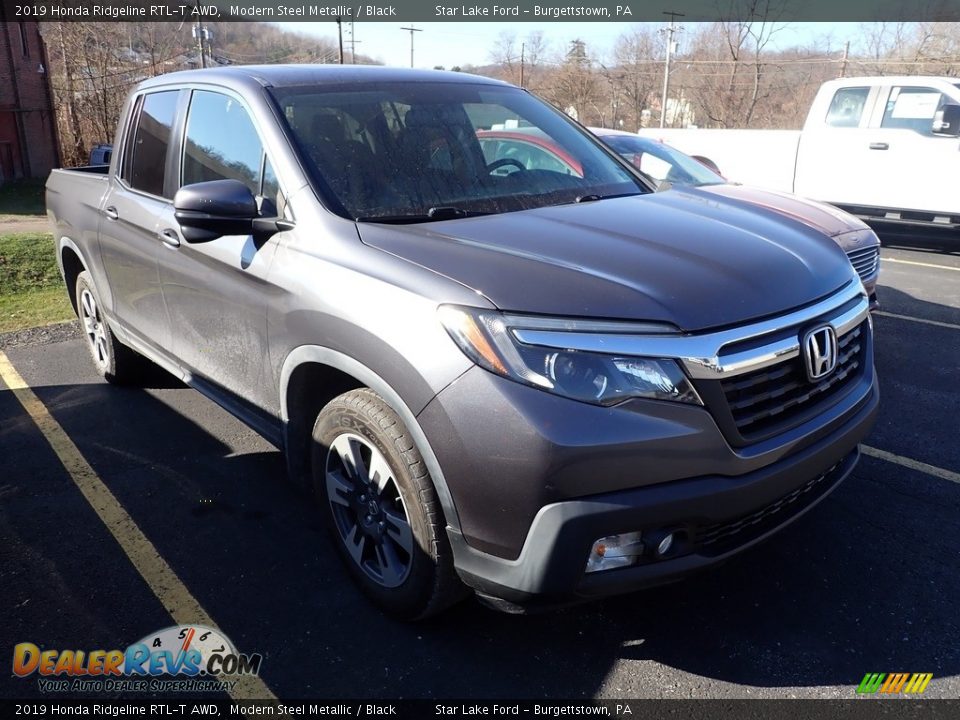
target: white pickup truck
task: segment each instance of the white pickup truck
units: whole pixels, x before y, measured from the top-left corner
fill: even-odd
[[[833,204],[863,218],[886,225],[925,226],[947,229],[956,235],[960,229],[960,78],[914,76],[849,78],[825,82],[816,96],[802,131],[695,129],[641,129],[640,135],[657,138],[691,155],[711,161],[732,182],[794,193]]]

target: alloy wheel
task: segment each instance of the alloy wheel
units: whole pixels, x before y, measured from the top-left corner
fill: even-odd
[[[80,317],[95,361],[100,368],[108,368],[110,360],[110,354],[105,324],[102,318],[96,301],[90,289],[84,288],[80,296]]]
[[[383,454],[366,439],[356,434],[345,433],[336,437],[329,447],[325,467],[327,495],[335,524],[341,539],[351,558],[373,581],[386,588],[398,587],[405,581],[411,571],[414,549],[414,539],[405,506],[393,471]]]

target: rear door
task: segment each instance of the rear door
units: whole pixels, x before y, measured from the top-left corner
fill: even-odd
[[[279,234],[259,243],[250,235],[224,236],[209,242],[192,244],[184,242],[171,207],[161,213],[160,231],[169,238],[159,257],[160,277],[173,331],[173,351],[178,360],[198,376],[262,409],[276,410],[276,394],[271,376],[267,341],[266,308],[272,291],[266,275],[274,256]],[[225,90],[194,89],[191,93],[177,167],[179,186],[220,179],[235,179],[245,183],[258,198],[264,217],[287,213],[285,199],[250,112],[239,97]]]
[[[114,321],[149,344],[166,349],[170,347],[170,329],[158,275],[157,256],[163,246],[158,232],[160,215],[171,206],[173,188],[171,184],[171,138],[183,97],[178,89],[145,93],[135,99],[124,143],[113,180],[102,205],[99,235],[102,263],[108,279],[111,299],[109,303]]]
[[[882,179],[874,176],[869,167],[871,151],[868,124],[880,87],[863,85],[836,88],[822,118],[810,117],[802,133],[797,155],[794,192],[799,195],[838,204],[855,205],[871,205]]]

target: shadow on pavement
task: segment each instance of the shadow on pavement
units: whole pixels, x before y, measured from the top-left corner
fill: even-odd
[[[768,542],[716,570],[664,588],[533,616],[505,616],[468,602],[427,623],[405,626],[382,618],[348,583],[311,500],[285,482],[282,457],[216,407],[180,385],[149,392],[96,384],[37,387],[35,391],[190,590],[242,651],[264,653],[263,678],[280,697],[626,697],[714,694],[719,681],[757,688],[850,686],[850,693],[866,672],[932,672],[936,678],[960,673],[958,613],[960,538],[954,530],[960,510],[960,486],[866,456],[852,477],[812,512]],[[122,647],[170,621],[6,390],[0,393],[0,453],[4,467],[0,490],[0,580],[4,580],[2,634],[59,647]],[[897,327],[894,320],[878,319],[878,363],[885,376],[880,424],[869,444],[911,454],[889,446],[914,423],[927,423],[928,446],[956,445],[957,368],[931,375],[929,396],[920,371],[901,388],[907,367],[958,341],[942,328]],[[945,454],[927,461],[960,471],[956,455]],[[0,695],[16,694],[21,686],[13,678]],[[667,673],[658,663],[696,677]],[[884,303],[899,301],[886,289]],[[237,445],[252,451],[233,455]],[[944,396],[943,380],[954,383]]]

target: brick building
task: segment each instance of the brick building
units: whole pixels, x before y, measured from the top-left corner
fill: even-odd
[[[38,22],[8,22],[4,6],[0,4],[0,184],[19,178],[42,178],[60,164],[56,125],[49,82],[49,65]]]

